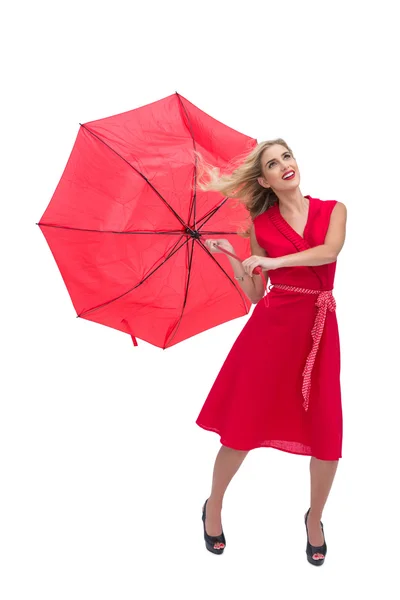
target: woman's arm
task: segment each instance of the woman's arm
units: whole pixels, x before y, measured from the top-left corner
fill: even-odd
[[[254,275],[251,277],[246,273],[241,263],[232,257],[228,256],[234,271],[234,275],[237,277],[243,277],[244,279],[238,281],[241,287],[252,303],[256,304],[264,297],[264,282],[260,275]],[[255,235],[254,224],[251,225],[250,237],[251,251],[252,255],[267,256],[266,252],[258,243]],[[263,270],[263,272],[267,286],[269,277],[267,271]]]
[[[297,266],[317,266],[330,263],[335,261],[344,244],[346,232],[347,210],[345,205],[341,202],[337,202],[332,211],[330,218],[330,222],[326,236],[323,244],[300,252],[283,256],[277,258],[277,268]]]

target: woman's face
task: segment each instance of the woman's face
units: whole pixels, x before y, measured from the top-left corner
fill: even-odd
[[[258,181],[264,188],[271,188],[275,191],[284,191],[296,188],[300,182],[300,176],[297,163],[290,151],[280,144],[277,144],[265,149],[261,156],[261,162],[263,177],[258,177]],[[286,180],[282,178],[284,174],[291,170],[296,174],[291,178]]]

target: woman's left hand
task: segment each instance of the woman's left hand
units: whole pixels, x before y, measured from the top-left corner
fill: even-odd
[[[258,265],[261,269],[266,271],[275,269],[279,267],[279,258],[264,257],[255,255],[253,255],[248,258],[242,262],[242,264],[247,274],[251,276],[253,271]]]

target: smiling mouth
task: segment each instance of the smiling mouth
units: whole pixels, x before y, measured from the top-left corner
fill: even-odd
[[[282,178],[284,180],[290,180],[294,178],[295,176],[295,172],[293,171],[292,170],[291,175],[285,177],[284,175]]]

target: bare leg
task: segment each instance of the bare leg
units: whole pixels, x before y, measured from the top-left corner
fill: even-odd
[[[338,460],[334,461],[328,461],[322,460],[312,457],[310,461],[311,497],[310,510],[307,522],[307,526],[310,544],[314,546],[321,546],[324,542],[324,537],[320,526],[320,522],[322,518],[322,513],[332,486],[338,465]]]
[[[224,494],[231,480],[238,470],[249,451],[242,451],[233,449],[222,445],[217,455],[214,466],[211,494],[207,502],[206,519],[206,532],[211,536],[219,536],[222,532],[221,513]]]

